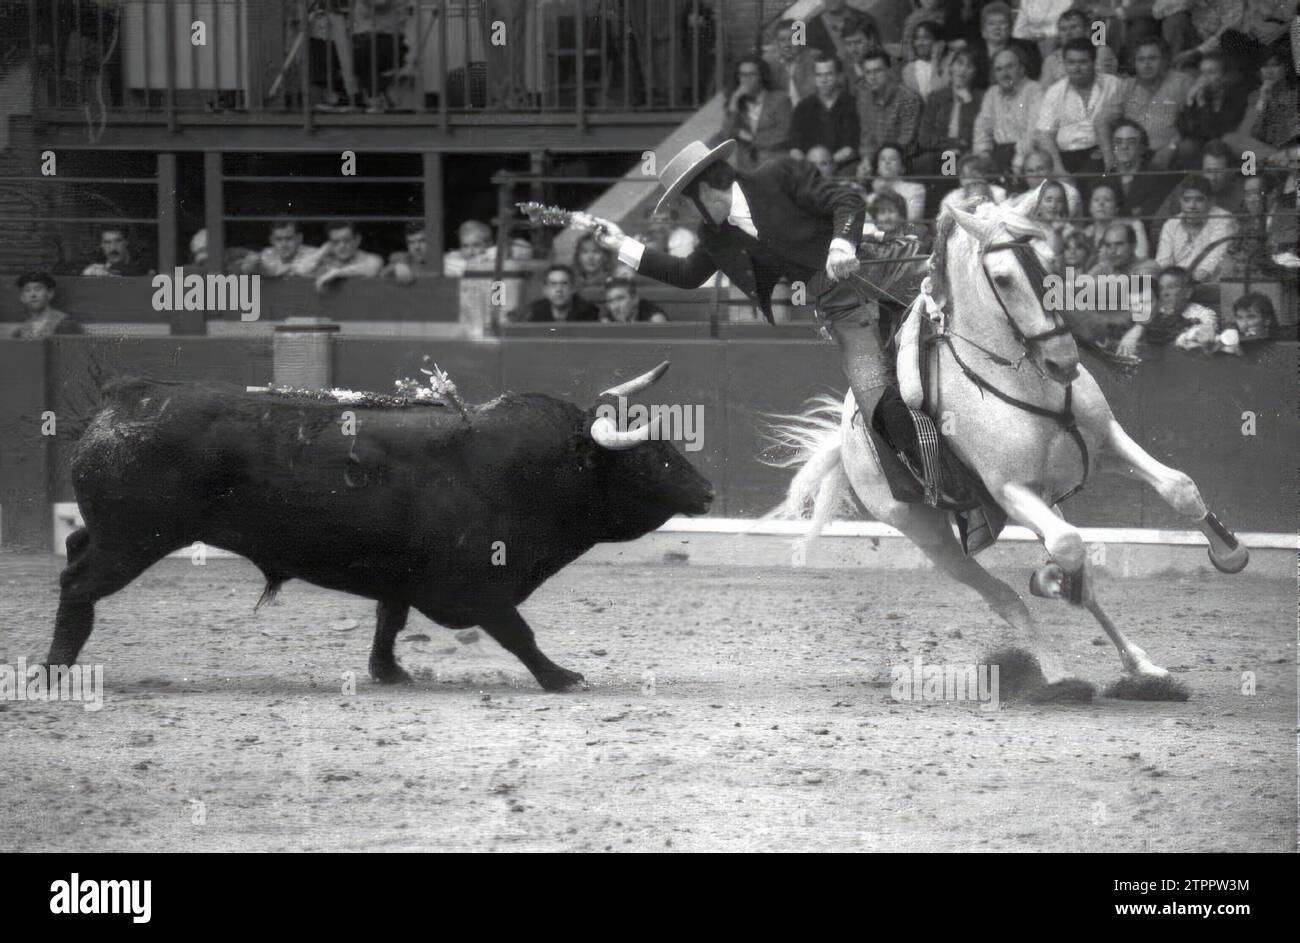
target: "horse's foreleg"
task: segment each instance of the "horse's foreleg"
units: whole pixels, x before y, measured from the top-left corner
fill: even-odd
[[[909,505],[892,523],[912,541],[943,574],[975,590],[985,602],[1012,630],[1012,643],[1029,649],[1038,659],[1047,681],[1054,682],[1066,676],[1060,657],[1045,644],[1038,626],[1021,597],[1010,585],[994,576],[963,552],[949,525],[946,512],[920,505]]]
[[[1181,515],[1195,521],[1209,543],[1209,556],[1214,565],[1223,572],[1235,573],[1245,568],[1249,560],[1249,550],[1218,519],[1207,507],[1196,485],[1187,474],[1158,462],[1134,441],[1113,418],[1108,426],[1105,444],[1107,469],[1136,477],[1151,486],[1171,508]]]
[[[1063,572],[1055,576],[1051,574],[1052,566],[1047,567],[1035,574],[1034,583],[1039,587],[1046,583],[1054,590],[1040,594],[1066,598],[1088,609],[1117,648],[1125,671],[1138,676],[1163,677],[1168,673],[1150,661],[1145,651],[1130,641],[1112,622],[1095,597],[1083,542],[1078,530],[1062,518],[1036,494],[1023,485],[1013,483],[1002,486],[999,492],[1003,506],[1013,518],[1038,533],[1055,562]],[[1050,585],[1058,579],[1059,586]]]

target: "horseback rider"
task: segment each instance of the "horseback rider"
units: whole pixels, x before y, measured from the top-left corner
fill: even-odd
[[[584,214],[574,214],[574,224],[594,232],[603,247],[618,253],[619,261],[648,277],[681,288],[697,288],[719,269],[757,305],[769,322],[773,321],[770,302],[774,286],[784,277],[793,287],[802,282],[824,327],[840,348],[843,366],[863,415],[869,417],[893,377],[893,366],[883,347],[876,314],[870,302],[890,296],[860,274],[861,259],[871,258],[890,237],[881,230],[864,239],[865,202],[859,193],[821,177],[812,165],[787,158],[773,160],[752,171],[736,171],[727,161],[737,146],[733,139],[711,149],[699,141],[689,143],[658,174],[666,191],[655,210],[657,214],[683,196],[692,202],[703,220],[698,247],[686,259],[667,255],[625,235],[616,224]]]

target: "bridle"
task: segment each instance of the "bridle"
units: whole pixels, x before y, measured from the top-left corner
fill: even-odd
[[[1059,312],[1053,310],[1048,313],[1053,324],[1050,329],[1031,335],[1025,334],[1011,314],[1000,294],[986,264],[987,255],[996,251],[1013,251],[1027,277],[1032,281],[1038,276],[1038,284],[1042,284],[1047,274],[1032,246],[1027,236],[1019,239],[990,244],[982,248],[980,255],[980,268],[991,291],[997,301],[1014,336],[1027,353],[1031,346],[1045,340],[1072,333]]]
[[[1063,407],[1059,410],[1054,410],[1013,397],[987,381],[960,357],[953,343],[954,337],[980,350],[1000,365],[1019,369],[1035,345],[1050,338],[1072,333],[1058,311],[1049,311],[1053,326],[1047,330],[1034,334],[1025,334],[1017,323],[1003,300],[985,263],[986,256],[991,252],[1007,250],[1015,252],[1026,275],[1032,281],[1037,272],[1041,285],[1046,272],[1027,237],[1015,240],[988,244],[980,250],[980,268],[1012,332],[1023,350],[1018,361],[1012,361],[951,330],[947,324],[937,333],[926,339],[927,344],[945,343],[955,363],[969,381],[983,392],[987,392],[1006,403],[1029,413],[1051,419],[1071,435],[1081,452],[1083,475],[1079,483],[1051,502],[1056,504],[1081,490],[1088,476],[1089,450],[1077,424],[1072,407],[1073,384],[1066,384]]]

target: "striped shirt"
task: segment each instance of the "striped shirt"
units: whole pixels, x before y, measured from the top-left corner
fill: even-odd
[[[859,88],[857,102],[861,136],[859,152],[862,157],[871,157],[882,144],[892,142],[900,144],[908,155],[914,151],[923,101],[917,93],[892,79],[881,92],[873,92],[864,86]]]
[[[1000,85],[991,86],[985,94],[974,127],[974,153],[987,154],[998,144],[1015,144],[1019,155],[1025,155],[1032,145],[1032,132],[1037,122],[1043,92],[1041,84],[1025,78],[1009,96]]]
[[[1122,95],[1122,116],[1141,125],[1147,132],[1150,149],[1157,151],[1166,148],[1176,136],[1176,118],[1194,81],[1193,77],[1178,70],[1169,70],[1157,86],[1152,87],[1142,84],[1136,77],[1126,80]]]

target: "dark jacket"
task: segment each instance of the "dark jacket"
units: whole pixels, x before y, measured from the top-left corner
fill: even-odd
[[[1229,134],[1236,130],[1246,112],[1248,93],[1244,85],[1231,79],[1227,79],[1217,99],[1207,95],[1203,103],[1185,105],[1179,110],[1175,124],[1180,135],[1185,139],[1204,142]]]
[[[515,310],[511,316],[511,321],[532,323],[545,322],[555,322],[550,301],[543,297],[528,303]],[[562,323],[575,322],[593,322],[599,320],[599,309],[592,303],[575,294],[572,301],[570,316]]]
[[[805,152],[818,145],[826,147],[833,155],[845,147],[854,148],[855,154],[860,138],[860,126],[855,98],[846,92],[841,92],[832,108],[826,109],[816,94],[802,100],[794,109],[789,128],[789,146]]]
[[[772,289],[781,277],[807,282],[824,268],[831,240],[842,237],[856,249],[860,241],[866,210],[861,195],[822,178],[810,164],[785,158],[767,163],[753,172],[738,172],[737,179],[748,204],[758,235],[757,241],[730,224],[703,223],[699,231],[700,243],[688,258],[680,258],[646,247],[637,270],[640,274],[680,288],[696,288],[719,269],[758,306],[766,318],[772,320],[770,304]]]
[[[979,89],[972,89],[971,103],[961,103],[959,111],[959,139],[948,138],[949,121],[954,100],[952,87],[943,87],[933,92],[925,104],[918,132],[918,147],[921,152],[952,150],[968,154],[972,145],[974,124],[982,103],[983,91]]]

